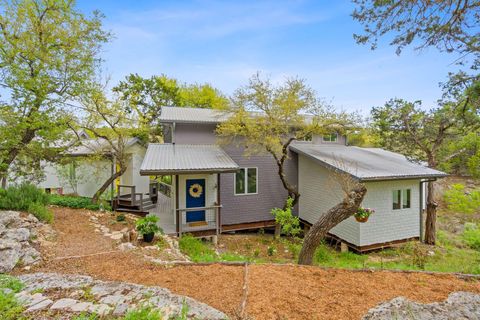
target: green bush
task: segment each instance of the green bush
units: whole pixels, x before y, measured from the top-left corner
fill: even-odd
[[[51,212],[49,212],[46,206],[49,202],[49,197],[44,191],[28,183],[17,186],[13,186],[1,191],[0,194],[0,209],[26,211],[37,217],[38,219],[49,223],[53,221],[53,216]]]
[[[13,293],[6,293],[0,290],[0,315],[2,320],[26,320],[27,318],[22,315],[24,308],[18,301]]]
[[[53,222],[53,213],[45,206],[39,203],[31,203],[27,210],[30,213],[40,220],[49,223]]]
[[[460,184],[453,184],[450,189],[445,191],[444,195],[444,199],[449,209],[456,212],[469,214],[474,213],[480,211],[480,190],[474,190],[470,192],[466,192],[464,185]]]
[[[477,224],[471,223],[466,223],[465,226],[464,233],[463,231],[462,237],[466,244],[473,249],[478,250],[480,250],[480,229]]]
[[[124,317],[123,320],[162,320],[163,318],[162,314],[159,310],[155,309],[151,306],[147,305],[145,305],[129,311],[128,311]]]
[[[36,203],[40,204],[44,206],[49,203],[49,199],[47,194],[42,190],[30,184],[25,183],[19,186],[12,186],[4,190],[0,194],[0,209],[27,211],[29,207],[32,203]]]
[[[11,290],[16,293],[20,292],[24,287],[24,285],[21,281],[14,277],[9,275],[4,274],[0,274],[0,289],[6,288]]]
[[[85,209],[95,211],[99,211],[102,207],[106,210],[111,210],[110,205],[100,204],[93,204],[90,198],[85,197],[73,196],[69,196],[57,195],[53,194],[49,196],[50,204],[65,207],[80,209]]]
[[[199,239],[194,237],[190,234],[186,234],[181,237],[179,241],[179,245],[181,252],[185,254],[191,258],[195,262],[211,262],[219,260],[216,255],[214,250],[204,243]]]
[[[293,215],[292,212],[293,203],[293,199],[289,197],[287,200],[286,207],[285,209],[275,208],[270,211],[274,217],[277,224],[281,226],[281,230],[282,234],[289,236],[297,236],[301,231],[299,218]]]

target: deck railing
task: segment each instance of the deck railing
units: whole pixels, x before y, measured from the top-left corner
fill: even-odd
[[[129,202],[129,205],[132,206],[139,205],[140,212],[141,211],[143,211],[143,195],[142,193],[138,193],[136,192],[136,188],[135,186],[127,185],[118,185],[117,188],[117,192],[116,203],[117,207],[121,201],[125,202]],[[131,190],[127,193],[123,193],[121,192],[125,189]]]
[[[213,205],[215,206],[205,207],[183,208],[177,209],[177,220],[179,235],[180,237],[184,233],[200,231],[206,231],[215,230],[216,235],[218,235],[220,231],[219,218],[219,212],[222,205]],[[187,214],[190,212],[195,212],[197,211],[205,211],[205,220],[199,221],[187,222]]]
[[[172,189],[171,185],[167,184],[163,182],[158,182],[158,191],[164,195],[170,198],[171,198],[172,193]]]

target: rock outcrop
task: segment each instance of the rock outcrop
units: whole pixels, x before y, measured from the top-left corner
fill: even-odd
[[[211,320],[227,318],[225,314],[205,304],[188,297],[173,294],[167,289],[159,287],[151,287],[121,282],[111,282],[96,280],[88,276],[70,275],[64,275],[52,273],[35,273],[20,276],[19,278],[25,285],[24,290],[16,294],[17,298],[25,305],[27,314],[44,319],[48,319],[47,313],[60,313],[68,318],[68,314],[85,313],[95,313],[101,317],[110,316],[116,317],[124,315],[128,310],[147,305],[160,311],[166,319],[179,315],[184,307],[188,308],[188,319],[207,319]]]
[[[468,292],[456,292],[449,295],[448,299],[442,302],[425,304],[414,302],[402,297],[398,297],[383,303],[372,309],[361,319],[366,320],[388,320],[392,319],[403,320],[412,320],[416,319],[429,320],[449,320],[453,319],[474,320],[480,319],[480,295]]]
[[[19,212],[11,211],[0,211],[0,273],[10,272],[15,266],[19,265],[26,266],[37,263],[41,260],[41,253],[31,245],[36,242],[39,235],[39,230],[45,227],[35,216],[29,214],[25,217],[22,217]]]

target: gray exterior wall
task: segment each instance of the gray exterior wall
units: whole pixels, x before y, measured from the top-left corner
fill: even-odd
[[[333,228],[330,232],[340,238],[357,246],[362,246],[406,239],[419,236],[419,184],[420,180],[392,180],[388,181],[366,182],[367,193],[361,206],[377,210],[366,223],[357,223],[354,217],[350,217]],[[318,220],[319,215],[325,212],[340,201],[343,195],[339,185],[335,183],[330,171],[314,161],[299,154],[298,164],[299,168],[299,188],[301,196],[299,202],[299,217],[312,224]],[[392,192],[399,189],[411,189],[411,209],[392,210]]]
[[[237,224],[244,223],[273,220],[271,209],[277,207],[283,207],[287,194],[281,183],[278,173],[278,167],[270,155],[266,155],[245,157],[242,149],[231,146],[224,149],[237,164],[241,167],[257,167],[257,194],[247,195],[234,195],[234,173],[222,174],[220,176],[221,202],[223,206],[221,213],[222,221],[223,225]],[[298,185],[297,178],[297,155],[292,153],[290,159],[286,162],[285,170],[290,183],[294,185]],[[297,212],[295,207],[294,214]]]
[[[221,219],[223,225],[228,225],[273,220],[271,209],[277,207],[283,207],[287,194],[281,183],[278,173],[278,168],[273,158],[269,155],[263,155],[244,157],[244,149],[233,146],[222,147],[233,160],[241,167],[253,167],[257,168],[257,194],[247,195],[234,195],[234,173],[226,173],[220,174],[220,196],[223,207],[221,211]],[[212,124],[176,124],[174,135],[175,144],[215,144],[217,141],[215,134],[215,130],[216,126]],[[297,154],[291,153],[290,158],[287,162],[285,169],[289,180],[292,184],[297,185]]]
[[[173,139],[176,144],[215,144],[216,140],[215,132],[216,126],[215,124],[193,124],[177,123],[175,126],[175,131],[173,135]]]

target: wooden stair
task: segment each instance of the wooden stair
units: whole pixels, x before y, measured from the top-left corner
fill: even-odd
[[[120,212],[127,212],[143,216],[147,215],[152,208],[153,210],[156,206],[157,196],[154,192],[152,197],[151,194],[153,193],[140,194],[135,192],[135,186],[120,185],[118,188],[117,194],[120,194],[120,188],[129,188],[132,192],[115,197],[113,201],[113,210]]]

